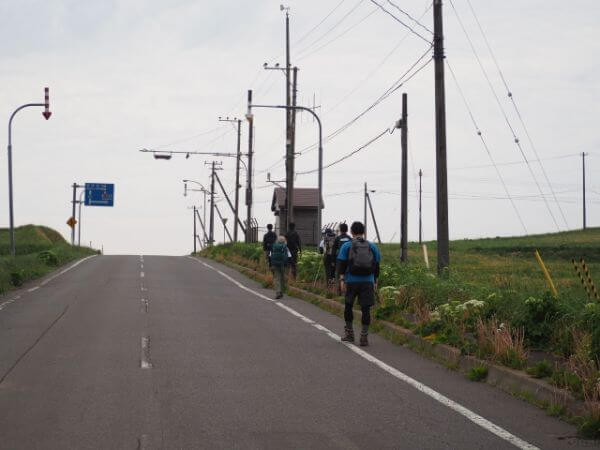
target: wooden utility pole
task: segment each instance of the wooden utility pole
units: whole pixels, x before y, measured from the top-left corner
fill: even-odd
[[[247,214],[245,240],[247,242],[251,242],[251,234],[252,226],[251,228],[252,206],[252,173],[253,143],[253,116],[248,113],[247,118],[249,123],[248,140],[248,168],[247,181],[246,196]],[[248,90],[248,105],[252,105],[252,90]]]
[[[585,161],[586,153],[582,151],[582,163],[583,175],[582,179],[583,183],[583,229],[586,230],[587,228],[587,221],[586,200],[586,174]]]
[[[449,250],[448,194],[447,181],[447,162],[446,129],[445,86],[444,61],[445,63],[442,6],[442,0],[433,0],[434,26],[434,58],[435,72],[435,106],[436,128],[436,191],[437,213],[437,263],[438,275],[448,275],[450,263]]]
[[[401,137],[402,157],[401,194],[401,199],[402,203],[401,208],[401,261],[406,262],[408,258],[408,137],[407,114],[407,94],[403,92],[402,101]]]
[[[421,169],[419,171],[419,245],[423,244],[422,243],[422,177],[423,173]]]

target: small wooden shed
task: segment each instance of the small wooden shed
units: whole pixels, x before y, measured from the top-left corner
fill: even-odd
[[[320,238],[320,234],[318,228],[318,222],[319,192],[317,188],[294,188],[293,204],[294,216],[294,221],[296,225],[296,229],[301,238],[303,245],[318,245]],[[287,232],[286,215],[286,188],[278,187],[274,190],[271,208],[275,216],[275,230],[278,234]],[[321,198],[321,208],[325,207]]]

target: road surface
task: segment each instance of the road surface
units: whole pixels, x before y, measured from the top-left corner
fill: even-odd
[[[308,303],[288,297],[278,302],[272,300],[273,292],[216,263],[184,257],[142,256],[96,256],[0,299],[0,449],[26,449],[422,449],[593,448],[595,443],[575,439],[575,428],[487,385],[467,381],[463,376],[372,334],[370,347],[365,350],[339,342],[342,320]]]

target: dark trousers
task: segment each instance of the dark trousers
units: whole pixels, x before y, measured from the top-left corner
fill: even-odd
[[[290,269],[292,278],[295,279],[297,275],[297,267],[298,253],[297,251],[295,252],[290,252],[292,256],[290,259]]]
[[[325,272],[328,283],[329,282],[335,279],[335,267],[336,261],[334,256],[332,255],[325,255],[324,260]]]
[[[361,307],[362,317],[361,323],[366,326],[370,325],[371,319],[370,309],[374,302],[374,287],[373,283],[367,282],[361,282],[359,283],[347,283],[346,288],[344,318],[347,323],[352,323],[354,317],[353,314],[353,309],[354,301],[358,299],[358,302]]]

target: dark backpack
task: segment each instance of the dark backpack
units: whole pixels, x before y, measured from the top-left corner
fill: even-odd
[[[353,239],[348,257],[349,267],[349,272],[354,275],[372,275],[375,271],[375,256],[370,246],[369,242],[361,238]]]
[[[330,235],[326,235],[324,239],[325,254],[328,255],[332,255],[333,253],[333,249],[335,241],[335,236],[336,235],[332,234]]]
[[[273,266],[282,267],[286,265],[288,261],[288,246],[284,243],[277,242],[273,243],[271,251],[271,265]]]

